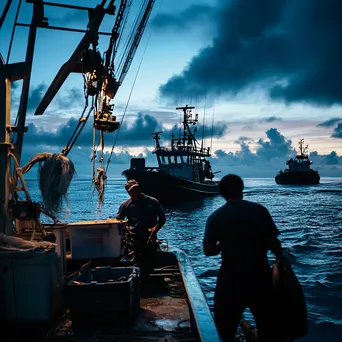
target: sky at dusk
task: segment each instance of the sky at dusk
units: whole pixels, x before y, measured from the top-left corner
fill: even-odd
[[[121,120],[140,62],[142,63],[112,159],[112,175],[119,175],[128,165],[132,155],[144,155],[151,166],[154,162],[152,132],[163,129],[166,141],[176,131],[181,117],[175,106],[194,105],[200,117],[197,137],[201,137],[202,121],[206,117],[206,143],[212,146],[212,164],[214,170],[238,173],[246,177],[273,177],[285,164],[286,160],[294,154],[299,139],[304,138],[309,147],[314,170],[318,168],[321,176],[342,176],[342,73],[341,69],[342,51],[340,40],[342,33],[342,2],[330,0],[156,0],[152,14],[129,72],[114,101],[117,120]],[[68,59],[82,37],[82,33],[70,33],[39,29],[36,43],[27,120],[29,130],[25,137],[23,162],[35,153],[46,151],[60,152],[71,135],[84,106],[82,75],[72,73],[43,116],[34,116],[33,112],[59,69]],[[87,24],[87,12],[45,6],[45,14],[51,25],[85,29]],[[86,176],[91,169],[92,126],[89,121],[70,157],[74,160],[78,175]],[[17,27],[9,62],[24,61],[28,28]],[[0,52],[6,61],[12,27],[18,1],[14,1],[7,18],[0,32]],[[15,119],[22,82],[14,82],[12,89],[12,115]],[[29,24],[33,5],[23,2],[18,21]],[[57,2],[94,7],[99,0],[65,0]],[[115,17],[107,16],[99,30],[111,32]],[[108,46],[108,37],[101,37],[98,48],[102,54]],[[107,153],[110,149],[115,135],[106,135]],[[132,14],[138,7],[140,1],[133,1]],[[5,6],[5,1],[0,1],[0,14]],[[210,137],[211,129],[213,133],[212,145]]]

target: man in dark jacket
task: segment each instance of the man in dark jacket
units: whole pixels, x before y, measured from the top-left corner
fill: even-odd
[[[142,280],[146,279],[152,270],[153,270],[156,252],[158,247],[156,240],[158,231],[162,228],[166,221],[166,219],[164,211],[158,200],[144,194],[140,191],[140,187],[137,181],[131,179],[125,184],[125,188],[130,196],[129,199],[122,203],[116,216],[117,219],[122,220],[127,218],[128,222],[126,229],[126,249],[134,251],[136,264],[140,267]]]
[[[217,281],[214,302],[214,312],[216,325],[223,341],[231,342],[235,341],[235,336],[238,325],[244,310],[249,307],[254,317],[258,331],[258,338],[260,342],[275,342],[272,331],[272,273],[268,263],[267,254],[269,250],[280,259],[282,253],[280,242],[277,237],[279,233],[268,210],[263,206],[259,204],[243,200],[243,180],[237,175],[226,175],[220,182],[219,186],[221,195],[225,198],[226,203],[210,215],[207,221],[203,243],[204,253],[208,256],[213,256],[222,253],[222,262]]]

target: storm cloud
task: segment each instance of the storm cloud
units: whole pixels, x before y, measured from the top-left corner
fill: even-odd
[[[45,83],[41,83],[36,86],[31,87],[31,90],[29,94],[28,103],[28,108],[27,106],[28,111],[32,111],[35,110],[41,101],[42,98],[44,94],[47,89],[47,85]]]
[[[261,138],[255,142],[250,138],[242,136],[236,141],[234,142],[240,144],[240,150],[235,152],[231,152],[227,153],[222,150],[215,151],[215,154],[218,158],[223,157],[230,157],[233,162],[238,162],[244,164],[251,164],[257,161],[265,161],[270,160],[274,158],[280,158],[285,159],[291,156],[294,156],[296,152],[292,146],[292,142],[284,137],[276,128],[271,128],[265,132],[268,140],[262,139]],[[253,142],[256,146],[256,153],[252,153],[250,146]]]
[[[335,126],[338,122],[342,121],[342,118],[340,117],[335,117],[337,118],[332,118],[321,123],[316,126],[319,127],[331,127]]]
[[[162,29],[172,29],[183,30],[187,28],[197,22],[204,19],[208,19],[214,13],[214,8],[208,5],[200,4],[196,4],[198,5],[193,4],[183,11],[179,13],[174,14],[162,13],[158,14],[152,22],[152,24],[155,28]]]
[[[342,138],[342,123],[339,123],[335,129],[334,130],[332,134],[332,137],[337,138]]]
[[[179,127],[175,125],[171,128],[165,129],[162,123],[152,116],[148,114],[144,114],[140,112],[132,123],[125,121],[122,126],[117,141],[117,145],[126,146],[152,146],[154,142],[151,133],[159,131],[164,131],[163,138],[169,141],[171,133],[177,135],[179,131]],[[72,135],[79,121],[74,118],[70,118],[66,124],[59,126],[57,130],[53,132],[42,129],[38,129],[34,123],[28,123],[28,132],[25,136],[25,143],[33,145],[38,144],[42,144],[61,147],[61,149],[65,146]],[[88,147],[92,146],[93,138],[93,132],[92,121],[90,118],[77,140],[75,146]],[[212,132],[213,137],[219,138],[224,136],[228,128],[226,123],[218,122],[211,127],[207,127],[204,132],[204,138],[210,137]],[[105,140],[107,148],[111,146],[118,131],[112,134],[105,133]],[[197,138],[201,138],[203,126],[199,125],[196,134]]]
[[[287,157],[294,153],[294,149],[292,147],[292,141],[287,139],[275,128],[271,128],[265,132],[269,140],[266,141],[260,138],[258,142],[257,155],[265,159],[271,159],[275,157]]]
[[[301,102],[316,105],[328,106],[342,103],[342,72],[340,66],[342,55],[342,46],[339,41],[342,34],[342,2],[333,0],[264,0],[260,1],[250,0],[220,0],[214,21],[217,25],[217,34],[213,42],[199,52],[179,75],[175,75],[160,87],[161,96],[173,98],[185,93],[189,96],[203,96],[209,93],[232,96],[242,91],[251,90],[257,87],[265,90],[270,98],[287,103]]]

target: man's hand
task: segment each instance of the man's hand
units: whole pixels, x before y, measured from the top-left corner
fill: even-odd
[[[153,228],[149,228],[148,230],[150,233],[150,234],[149,238],[147,242],[149,243],[152,242],[154,236],[156,235],[157,231],[157,227],[159,225],[154,226]]]

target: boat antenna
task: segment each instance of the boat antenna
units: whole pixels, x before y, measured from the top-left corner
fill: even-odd
[[[203,122],[202,127],[202,133],[201,150],[202,150],[204,146],[205,129],[205,123],[206,115],[207,99],[207,93],[205,97],[204,108]]]

